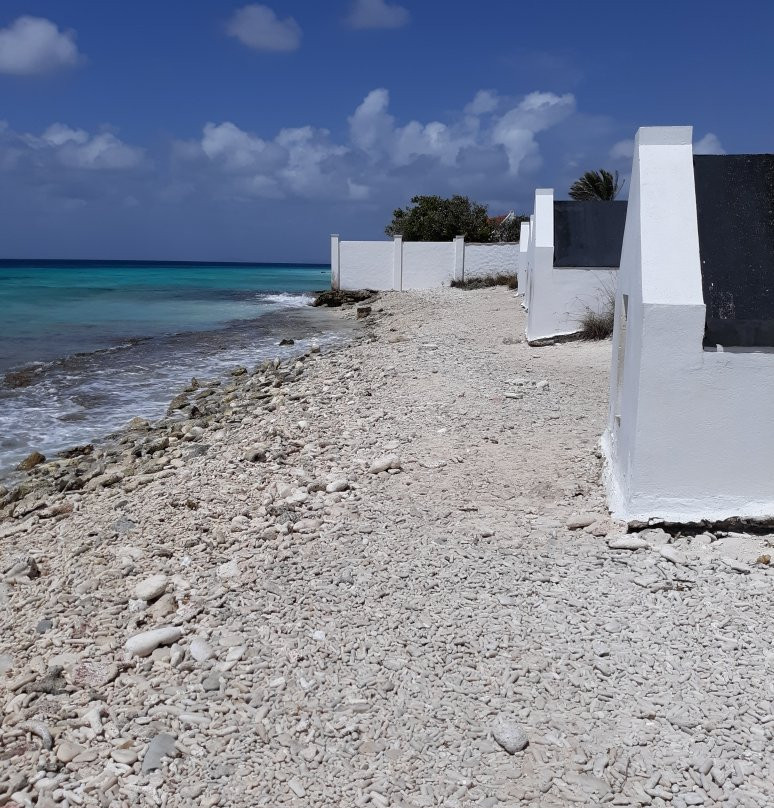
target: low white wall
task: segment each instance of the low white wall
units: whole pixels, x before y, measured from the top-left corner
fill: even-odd
[[[331,238],[331,284],[333,289],[353,290],[357,289],[392,290],[427,289],[451,285],[452,281],[492,274],[508,274],[516,276],[519,258],[519,243],[466,244],[461,236],[449,242],[405,242],[398,236],[392,241],[342,241],[335,234]]]
[[[504,273],[517,276],[519,265],[519,243],[508,242],[504,243],[465,244],[464,267],[464,278],[468,279]]]
[[[609,506],[615,517],[628,520],[658,518],[679,522],[774,516],[774,488],[771,467],[774,451],[774,354],[767,350],[704,351],[703,338],[706,312],[703,298],[690,127],[640,128],[636,139],[616,306],[608,426],[602,441]]]
[[[450,285],[455,276],[455,246],[453,241],[447,242],[409,242],[403,241],[403,251],[402,290],[437,288]]]
[[[339,258],[340,264],[338,289],[368,289],[381,290],[392,289],[393,279],[393,263],[394,245],[392,241],[379,242],[363,241],[340,241],[339,246]]]
[[[608,306],[615,293],[618,270],[606,267],[554,267],[554,201],[552,189],[537,189],[535,196],[535,213],[532,219],[528,255],[527,299],[525,304],[528,310],[526,333],[528,343],[576,333],[582,328],[581,320],[588,309],[600,314]]]

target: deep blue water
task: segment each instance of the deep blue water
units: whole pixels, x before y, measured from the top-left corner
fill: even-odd
[[[276,346],[281,336],[292,336],[302,346],[312,340],[325,341],[337,338],[328,318],[305,316],[313,292],[329,287],[330,270],[328,266],[105,262],[0,262],[0,474],[33,449],[49,453],[70,445],[92,441],[119,427],[134,416],[161,417],[171,396],[193,376],[211,378],[238,364],[249,365],[289,351]]]

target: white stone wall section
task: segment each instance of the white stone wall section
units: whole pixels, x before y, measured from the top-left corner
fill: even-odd
[[[698,236],[691,127],[640,128],[636,141],[616,304],[610,383],[610,404],[607,429],[602,439],[609,507],[616,517],[629,520],[663,519],[676,522],[713,521],[734,517],[774,517],[774,419],[774,353],[769,349],[704,350],[703,343],[705,316]]]

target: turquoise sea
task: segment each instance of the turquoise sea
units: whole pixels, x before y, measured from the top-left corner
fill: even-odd
[[[0,475],[33,449],[49,454],[68,446],[89,442],[124,425],[133,416],[160,418],[177,389],[193,376],[210,379],[237,365],[249,365],[297,350],[314,340],[320,343],[338,338],[329,317],[307,315],[313,292],[329,288],[330,270],[326,265],[156,263],[138,262],[0,261]],[[291,348],[278,348],[279,339],[290,336],[299,343]]]

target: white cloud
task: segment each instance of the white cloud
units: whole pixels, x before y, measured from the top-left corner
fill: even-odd
[[[349,119],[350,137],[355,146],[367,153],[383,152],[394,128],[394,119],[387,111],[389,104],[389,91],[383,88],[370,91]]]
[[[89,140],[89,134],[84,130],[75,130],[61,123],[54,123],[47,128],[42,134],[40,139],[50,146],[61,146],[66,143],[71,142],[83,144]]]
[[[59,152],[59,160],[63,165],[75,168],[94,170],[106,169],[113,170],[122,170],[135,168],[142,164],[144,157],[144,150],[124,143],[111,133],[105,132],[92,136],[82,143],[70,142],[63,144]]]
[[[496,92],[489,90],[479,90],[472,101],[465,106],[464,111],[468,114],[476,116],[490,113],[496,110],[499,104],[499,99]]]
[[[341,195],[341,189],[344,184],[344,178],[339,176],[338,165],[326,165],[335,158],[343,157],[349,151],[346,147],[333,144],[329,141],[329,134],[328,130],[305,127],[280,130],[275,142],[287,150],[287,163],[280,173],[292,193],[305,197],[323,197],[329,193]]]
[[[71,31],[60,31],[56,24],[44,18],[21,16],[7,27],[0,30],[0,73],[19,75],[33,75],[49,73],[62,68],[75,66],[81,58],[75,41],[75,33]]]
[[[708,132],[705,136],[695,143],[693,148],[694,154],[715,155],[722,155],[727,153],[716,135]]]
[[[591,154],[582,143],[583,115],[575,112],[574,96],[540,92],[512,99],[489,90],[480,90],[469,104],[439,119],[401,120],[390,111],[390,93],[380,87],[369,92],[348,118],[349,127],[343,136],[335,139],[327,129],[310,125],[257,133],[233,120],[207,121],[195,138],[173,141],[165,164],[161,155],[152,164],[143,149],[125,142],[112,130],[92,131],[55,122],[41,133],[18,133],[0,123],[0,187],[31,188],[44,200],[46,192],[61,200],[92,200],[115,197],[122,210],[147,209],[150,200],[167,206],[202,199],[201,206],[274,200],[301,205],[310,200],[324,200],[327,206],[344,203],[372,210],[402,204],[415,193],[466,194],[481,200],[513,198],[512,207],[520,206],[533,187],[549,178],[533,175],[542,162],[541,148],[549,148],[552,178],[570,169],[570,158],[588,162]],[[544,142],[542,134],[553,127],[557,130]],[[157,174],[148,172],[155,165],[161,165]],[[602,138],[595,128],[595,144]]]
[[[514,177],[523,176],[541,164],[538,134],[561,123],[576,112],[574,96],[534,92],[520,99],[499,98],[493,91],[480,91],[462,111],[444,121],[409,121],[401,125],[389,111],[390,93],[382,87],[368,93],[349,118],[349,138],[335,143],[327,130],[309,125],[281,130],[269,139],[247,131],[230,121],[205,124],[199,140],[176,143],[175,151],[189,178],[197,163],[201,182],[211,187],[210,193],[221,196],[319,199],[363,201],[397,183],[419,189],[428,183],[472,193],[469,189],[487,184],[512,185]]]
[[[529,94],[515,107],[504,114],[495,124],[492,136],[493,143],[502,145],[507,154],[510,173],[514,175],[518,174],[523,162],[531,158],[537,166],[539,148],[535,135],[554,126],[574,113],[576,106],[574,95],[570,94],[559,96],[552,93],[534,92]]]
[[[473,144],[474,140],[468,121],[452,126],[436,121],[423,124],[414,120],[401,127],[396,127],[394,117],[388,112],[389,92],[382,88],[370,92],[349,119],[351,142],[374,162],[386,157],[396,166],[406,166],[421,156],[434,157],[445,165],[453,165],[461,149],[465,146]]]
[[[618,161],[631,161],[634,151],[634,139],[625,139],[614,144],[610,151],[610,159]]]
[[[292,16],[280,20],[274,11],[265,5],[253,4],[238,9],[226,25],[226,32],[254,50],[283,52],[293,51],[299,49],[302,33],[301,28]]]
[[[249,170],[264,170],[282,163],[282,150],[258,137],[242,130],[231,122],[225,122],[221,124],[207,123],[204,127],[201,142],[201,149],[210,160],[219,161],[228,169],[234,171]]]
[[[408,23],[410,18],[409,11],[404,7],[394,3],[389,3],[384,0],[354,0],[352,8],[347,20],[350,27],[357,29],[388,29],[401,27]]]
[[[27,161],[44,170],[56,166],[73,169],[96,170],[123,170],[136,168],[145,162],[145,149],[127,144],[112,133],[107,131],[91,134],[81,129],[74,129],[62,123],[51,124],[41,135],[26,133],[16,133],[7,128],[0,130],[0,156],[4,157],[3,164],[15,167]]]
[[[348,147],[331,143],[329,131],[309,126],[281,129],[272,140],[266,140],[240,128],[230,121],[219,124],[209,123],[205,125],[200,141],[177,142],[175,152],[182,162],[202,161],[216,173],[204,173],[205,178],[219,186],[224,195],[275,198],[293,196],[305,198],[349,197],[352,191],[340,166],[331,161],[344,157],[349,151]]]

